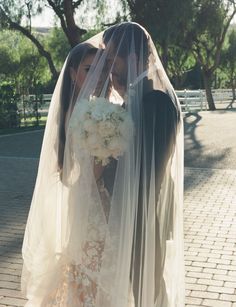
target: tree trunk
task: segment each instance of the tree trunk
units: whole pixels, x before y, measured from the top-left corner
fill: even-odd
[[[206,93],[206,96],[208,104],[209,110],[216,110],[216,109],[212,93],[211,88],[211,76],[212,78],[211,72],[207,71],[203,69],[202,71],[203,75],[203,79]]]
[[[235,81],[233,78],[231,81],[231,85],[233,97],[232,101],[233,99],[233,101],[236,100],[236,94],[235,85]]]
[[[50,71],[54,80],[57,80],[58,76],[58,73],[56,69],[51,56],[50,53],[45,50],[43,46],[36,38],[36,37],[31,34],[28,30],[16,23],[9,20],[10,28],[11,28],[20,32],[28,38],[30,39],[33,44],[37,47],[39,54],[40,54],[44,57],[45,57],[48,63]]]
[[[54,80],[57,80],[58,76],[58,73],[53,62],[52,58],[50,53],[45,50],[43,46],[31,32],[26,28],[22,27],[19,23],[12,21],[12,20],[6,13],[3,8],[0,7],[0,9],[1,17],[8,26],[10,29],[15,30],[20,32],[29,39],[30,39],[33,44],[37,47],[39,54],[46,58],[47,61],[49,66],[50,71]]]
[[[162,60],[162,64],[165,70],[166,71],[167,71],[168,63],[168,44],[166,39],[165,41],[163,41],[161,46],[162,48],[162,54],[161,58]]]
[[[180,75],[175,75],[173,79],[175,80],[173,80],[174,82],[174,88],[177,90],[181,89],[182,80],[182,76]]]
[[[79,43],[82,35],[86,33],[87,31],[83,29],[81,29],[76,25],[74,17],[75,11],[76,8],[81,4],[82,0],[76,0],[78,1],[74,2],[71,0],[56,1],[52,0],[47,0],[48,3],[52,8],[60,20],[61,26],[66,36],[71,47],[73,47]]]
[[[71,46],[72,47],[76,46],[80,41],[81,35],[87,32],[81,29],[75,24],[74,15],[74,11],[71,0],[64,0],[64,10],[65,14],[66,24],[67,25],[66,30],[64,29],[65,32],[67,36],[69,42]]]

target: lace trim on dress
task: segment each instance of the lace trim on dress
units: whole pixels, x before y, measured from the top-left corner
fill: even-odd
[[[67,264],[62,267],[62,278],[60,283],[54,293],[44,300],[43,307],[94,307],[96,298],[97,288],[96,277],[100,270],[104,245],[104,241],[98,241],[92,240],[90,241],[86,241],[83,248],[82,263],[78,265],[72,264]],[[110,208],[110,196],[105,186],[102,178],[97,181],[97,184],[105,216],[107,222]],[[98,232],[99,230],[99,214],[97,224],[91,225],[91,234],[94,230],[94,226]]]

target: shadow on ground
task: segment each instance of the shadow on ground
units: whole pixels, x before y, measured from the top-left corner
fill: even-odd
[[[210,177],[214,172],[209,170],[217,168],[223,163],[227,156],[229,156],[231,152],[231,148],[223,148],[223,142],[222,144],[222,148],[214,150],[211,154],[207,153],[209,148],[207,148],[208,143],[210,144],[211,135],[208,132],[208,128],[206,120],[205,120],[203,125],[203,112],[197,112],[193,113],[189,113],[185,114],[184,119],[184,138],[185,148],[184,152],[185,154],[184,163],[185,167],[200,168],[209,168],[208,176]],[[188,185],[185,184],[185,188],[190,188],[189,183],[196,184],[190,179],[188,174],[185,174],[185,182],[188,182]],[[197,134],[200,128],[205,131],[203,140],[200,140]],[[223,114],[229,111],[223,110],[219,112]]]

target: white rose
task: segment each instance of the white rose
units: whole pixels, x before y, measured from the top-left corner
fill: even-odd
[[[111,151],[115,151],[120,148],[120,143],[118,139],[117,138],[113,138],[113,140],[112,138],[108,145],[108,147]]]
[[[84,121],[83,125],[83,129],[88,132],[91,132],[96,131],[96,124],[90,119],[88,119]]]
[[[114,124],[110,121],[101,121],[98,125],[98,131],[101,136],[105,138],[111,136],[113,136],[116,132],[116,128]]]
[[[103,113],[101,109],[98,105],[94,104],[94,106],[91,113],[91,118],[94,120],[99,121],[103,120]]]
[[[106,157],[110,156],[110,154],[105,148],[99,147],[95,149],[93,153],[95,154],[93,155],[101,159],[108,158]]]
[[[101,141],[99,136],[96,134],[91,134],[89,135],[88,136],[87,141],[86,141],[90,149],[91,148],[97,148],[99,145]]]

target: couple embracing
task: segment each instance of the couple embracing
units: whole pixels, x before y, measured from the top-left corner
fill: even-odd
[[[64,64],[52,97],[42,148],[37,178],[26,228],[22,251],[23,255],[22,289],[28,300],[26,307],[184,307],[183,225],[182,208],[183,198],[183,140],[182,121],[180,107],[174,91],[163,68],[151,38],[145,29],[136,23],[126,22],[111,27],[72,49]]]

